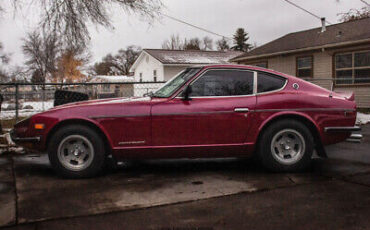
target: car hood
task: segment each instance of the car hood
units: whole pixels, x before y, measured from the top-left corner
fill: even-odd
[[[117,104],[117,103],[121,104],[137,102],[149,101],[152,99],[149,97],[134,97],[126,98],[128,97],[123,97],[121,98],[101,99],[85,101],[77,102],[70,103],[58,106],[55,107],[50,109],[49,111],[51,111],[63,109],[78,107],[92,106],[96,106],[106,104]]]

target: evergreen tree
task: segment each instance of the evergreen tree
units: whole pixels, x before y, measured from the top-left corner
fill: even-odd
[[[234,36],[234,43],[235,45],[231,48],[236,51],[241,51],[246,52],[250,50],[251,48],[251,44],[247,43],[248,39],[249,41],[248,33],[242,28],[238,28]]]

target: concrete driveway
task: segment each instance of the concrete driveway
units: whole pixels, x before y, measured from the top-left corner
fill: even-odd
[[[165,229],[294,229],[370,229],[370,163],[370,125],[363,126],[364,141],[360,144],[343,143],[327,147],[329,159],[315,159],[311,169],[307,172],[298,174],[272,174],[265,171],[251,161],[236,159],[194,160],[175,160],[138,162],[109,172],[98,178],[82,180],[67,180],[57,177],[50,167],[46,157],[20,156],[0,158],[0,226],[7,226],[11,229]]]

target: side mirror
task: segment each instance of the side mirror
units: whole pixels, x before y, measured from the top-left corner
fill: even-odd
[[[145,97],[152,97],[154,93],[151,91],[142,95]]]
[[[190,100],[191,100],[190,95],[192,93],[192,89],[191,85],[188,85],[184,90],[183,96],[183,100],[187,101]]]

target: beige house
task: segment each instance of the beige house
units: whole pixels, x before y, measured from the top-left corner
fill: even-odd
[[[230,60],[235,63],[253,65],[264,67],[306,79],[326,88],[332,88],[336,91],[354,91],[358,107],[363,108],[370,108],[370,18],[341,23],[308,30],[291,33],[286,35]]]

